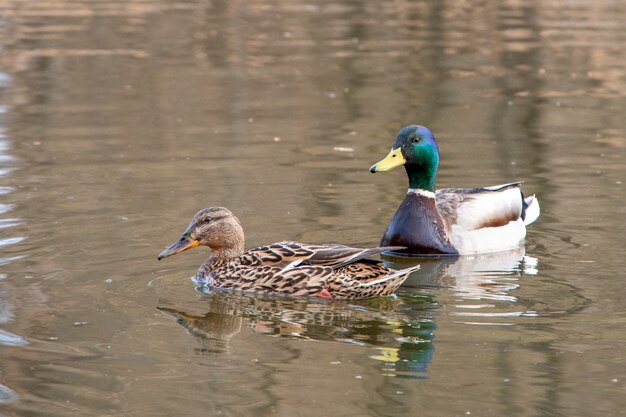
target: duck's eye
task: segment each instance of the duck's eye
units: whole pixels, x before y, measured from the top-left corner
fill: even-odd
[[[213,220],[213,218],[209,216],[208,215],[205,219],[204,218],[205,222],[207,222],[207,223]]]
[[[420,142],[420,138],[418,137],[414,137],[411,139],[411,143],[416,144]]]

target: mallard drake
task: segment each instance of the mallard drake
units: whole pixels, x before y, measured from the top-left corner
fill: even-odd
[[[366,258],[384,251],[402,250],[402,247],[384,247],[368,249],[354,248],[337,244],[314,245],[285,241],[244,251],[244,233],[240,222],[231,211],[222,207],[213,207],[201,210],[195,214],[189,225],[180,238],[158,256],[159,260],[201,245],[208,246],[211,250],[210,256],[200,267],[195,278],[198,285],[252,292],[274,293],[338,299],[351,299],[384,296],[392,294],[418,266],[400,270],[387,269],[381,261]]]
[[[460,188],[435,190],[439,159],[438,145],[432,132],[424,126],[412,125],[400,130],[388,155],[369,169],[372,173],[389,171],[404,164],[409,180],[409,188],[406,196],[390,222],[381,241],[380,246],[406,246],[401,252],[406,254],[447,255],[463,255],[503,251],[516,248],[523,244],[527,226],[539,217],[540,211],[538,200],[533,196],[525,198],[521,191],[521,182],[485,187],[465,189]]]

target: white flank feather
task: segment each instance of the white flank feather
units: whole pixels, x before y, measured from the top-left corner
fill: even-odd
[[[505,216],[509,217],[509,213],[521,213],[522,207],[522,202],[520,190],[517,187],[505,189],[499,192],[491,192],[479,194],[471,197],[459,204],[457,211],[457,225],[469,230],[473,230],[488,222],[492,219],[496,219]]]
[[[526,226],[538,218],[540,210],[538,201],[534,195],[525,199],[526,207],[524,221],[520,218],[505,225],[494,227],[480,227],[489,224],[490,220],[509,217],[522,212],[522,200],[520,191],[517,187],[504,189],[497,191],[501,186],[487,187],[491,192],[477,195],[461,203],[458,208],[457,223],[451,226],[449,238],[453,246],[458,250],[460,255],[469,255],[505,251],[517,248],[522,245],[526,234]]]
[[[450,240],[453,246],[458,250],[460,255],[467,255],[496,252],[509,250],[517,248],[522,244],[526,234],[526,229],[524,223],[521,218],[516,221],[509,222],[507,225],[498,227],[489,227],[473,230],[468,230],[459,225],[453,225],[451,229]]]

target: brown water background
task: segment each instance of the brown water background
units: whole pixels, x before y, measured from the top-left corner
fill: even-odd
[[[139,1],[0,0],[0,415],[7,416],[612,416],[626,415],[626,322],[624,186],[626,179],[626,4],[622,1],[292,1],[240,0]],[[368,166],[385,156],[399,127],[416,122],[431,127],[443,153],[438,186],[476,186],[523,180],[526,193],[538,195],[544,212],[529,229],[525,252],[456,260],[427,260],[396,297],[355,303],[333,303],[198,292],[189,279],[207,254],[200,249],[157,263],[155,256],[181,233],[192,215],[203,206],[224,205],[235,212],[245,226],[248,247],[288,239],[314,243],[334,242],[374,246],[407,189],[403,171],[369,175]]]

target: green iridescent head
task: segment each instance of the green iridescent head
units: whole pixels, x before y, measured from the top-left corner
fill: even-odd
[[[395,141],[389,154],[382,160],[371,167],[369,171],[373,173],[389,171],[401,165],[404,165],[409,179],[409,187],[413,189],[421,189],[434,192],[435,188],[437,171],[439,164],[439,152],[437,144],[433,134],[428,128],[418,125],[411,125],[401,129],[397,135]]]

